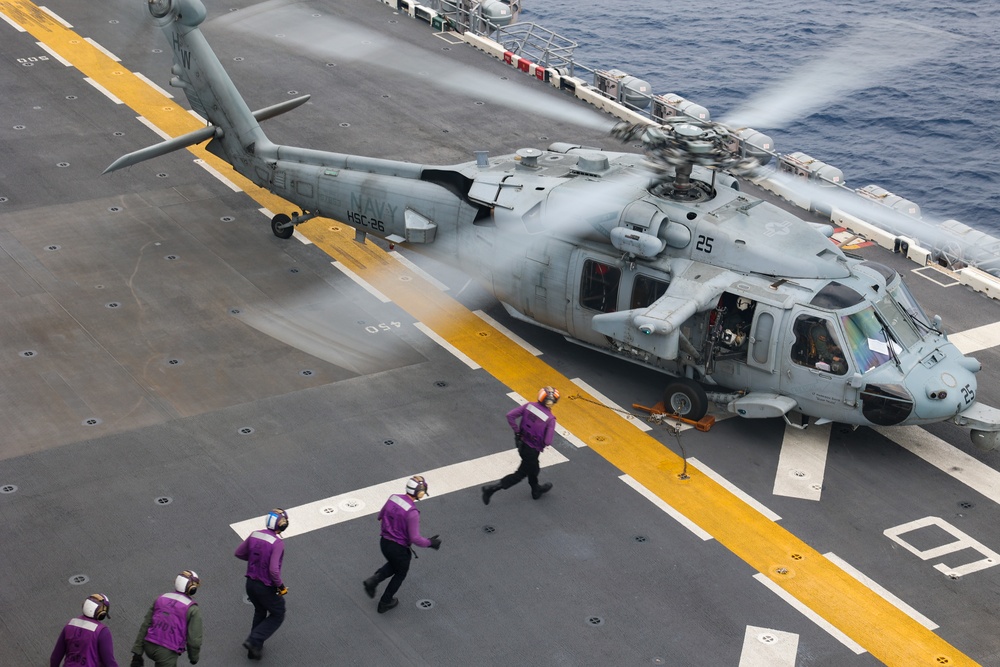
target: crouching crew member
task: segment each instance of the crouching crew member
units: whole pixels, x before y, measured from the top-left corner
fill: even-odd
[[[545,387],[539,390],[536,402],[529,402],[515,408],[506,414],[507,420],[515,435],[515,441],[521,462],[516,471],[503,477],[499,482],[482,487],[482,501],[488,505],[491,497],[497,491],[509,488],[527,477],[531,490],[532,498],[537,500],[552,488],[552,483],[539,484],[538,477],[540,470],[539,457],[543,449],[552,443],[556,421],[550,408],[559,400],[560,393],[551,387]]]
[[[92,594],[83,603],[81,616],[71,619],[62,630],[50,657],[50,667],[85,665],[96,667],[118,667],[114,654],[113,642],[110,630],[102,622],[105,618],[109,618],[110,602],[107,596],[102,594]]]
[[[378,514],[378,519],[381,523],[381,534],[380,545],[381,551],[387,562],[370,577],[363,582],[364,589],[369,598],[374,598],[378,584],[387,578],[391,579],[379,601],[377,611],[381,614],[397,606],[399,601],[394,596],[407,575],[412,555],[411,545],[438,550],[441,544],[438,534],[428,538],[421,537],[419,527],[419,510],[415,508],[416,502],[427,495],[428,485],[422,476],[417,475],[410,478],[407,483],[405,496],[394,494],[390,496]]]
[[[143,667],[143,654],[154,661],[156,667],[176,667],[180,655],[187,651],[191,665],[198,664],[203,639],[202,620],[198,605],[192,598],[200,586],[200,579],[194,571],[186,570],[175,577],[174,591],[159,596],[151,606],[140,628],[132,650],[133,655],[130,667]]]
[[[248,659],[261,660],[264,642],[282,625],[286,609],[284,597],[288,590],[282,581],[281,571],[284,549],[281,533],[289,526],[288,514],[282,509],[274,509],[266,516],[266,526],[264,530],[255,531],[242,542],[235,552],[235,557],[247,561],[246,580],[246,594],[255,608],[251,632],[242,645],[248,652]]]

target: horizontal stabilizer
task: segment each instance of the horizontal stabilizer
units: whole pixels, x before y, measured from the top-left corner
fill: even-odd
[[[304,95],[299,97],[264,108],[253,112],[252,115],[258,121],[264,121],[297,108],[309,100],[311,95]]]
[[[201,143],[216,136],[222,129],[212,124],[194,131],[130,153],[119,158],[104,170],[105,174],[133,165],[146,160],[161,156],[167,153]],[[301,106],[311,98],[308,94],[252,112],[256,121],[266,120]]]
[[[211,125],[200,129],[127,154],[114,161],[102,174],[106,174],[125,167],[131,166],[145,160],[161,156],[170,152],[203,142],[213,137],[219,128]]]

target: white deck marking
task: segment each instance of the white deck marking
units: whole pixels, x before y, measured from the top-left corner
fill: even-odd
[[[138,72],[132,72],[135,76],[144,82],[149,86],[164,96],[173,100],[174,96],[170,92],[164,89],[151,80],[149,78]]]
[[[925,561],[969,549],[978,552],[984,558],[956,567],[952,567],[945,563],[937,563],[932,567],[945,575],[955,578],[1000,565],[1000,555],[951,524],[938,517],[926,517],[884,530],[883,534]],[[933,525],[956,538],[951,542],[925,549],[915,546],[900,536]]]
[[[208,121],[194,110],[187,110],[187,113],[191,115],[201,123],[206,126],[208,125]]]
[[[64,27],[70,29],[74,27],[68,22],[56,13],[45,6],[39,6],[38,8]]]
[[[698,526],[686,516],[679,512],[629,475],[623,473],[619,478],[679,523],[704,541],[713,540],[712,536]]]
[[[832,423],[818,425],[814,423],[804,430],[795,428],[786,424],[785,432],[776,472],[773,494],[810,500],[819,501],[821,495]]]
[[[964,354],[970,354],[980,350],[1000,345],[1000,322],[982,326],[948,335],[948,340],[952,343]]]
[[[376,514],[391,494],[404,492],[406,482],[410,474],[399,478],[364,488],[350,491],[310,503],[286,509],[289,515],[289,527],[283,534],[285,539],[362,517]],[[482,485],[499,479],[517,468],[520,460],[516,450],[506,451],[420,473],[427,479],[432,495],[421,502],[433,502],[437,496]],[[243,539],[264,525],[265,515],[231,524],[231,528]],[[540,454],[539,463],[543,468],[569,461],[554,447],[548,447]]]
[[[383,303],[391,303],[390,299],[354,272],[338,261],[334,261],[330,263],[351,280],[373,296]]]
[[[208,163],[201,159],[195,159],[194,163],[202,167],[218,180],[235,192],[242,192],[242,189]]]
[[[482,367],[456,347],[421,322],[415,322],[414,325],[422,332],[452,354],[458,359],[464,363],[471,369],[476,370]]]
[[[482,319],[525,350],[534,356],[541,356],[542,352],[505,327],[482,310],[477,310],[473,313]]]
[[[159,136],[162,140],[167,140],[171,139],[170,135],[163,131],[157,126],[153,123],[147,119],[141,116],[136,117],[136,119],[145,126]]]
[[[740,660],[739,667],[795,667],[799,635],[792,633],[754,626],[747,626]]]
[[[793,596],[768,577],[761,573],[756,573],[753,577],[794,608],[818,626],[858,655],[865,653],[865,649]]]
[[[597,399],[606,406],[610,408],[619,416],[642,431],[647,432],[652,430],[652,427],[634,415],[625,410],[585,382],[579,378],[573,378],[572,382],[579,386]]]
[[[26,30],[12,19],[6,15],[0,12],[0,19],[1,19],[10,25],[19,32],[26,32]]]
[[[737,487],[696,458],[690,457],[686,461],[711,479],[725,488],[769,519],[776,522],[781,520],[781,517]]]
[[[98,83],[89,77],[85,77],[84,80],[93,87],[115,103],[115,104],[120,105],[124,103],[108,90]]]
[[[412,271],[420,276],[426,281],[430,283],[443,292],[449,291],[448,286],[435,278],[397,251],[393,250],[388,253],[398,261]]]
[[[121,59],[91,38],[85,36],[84,40],[111,59],[116,62],[121,62]]]
[[[850,575],[929,630],[938,629],[938,625],[920,613],[883,587],[852,566],[832,552],[827,552],[824,556]]]
[[[43,42],[35,42],[39,47],[45,51],[54,59],[61,63],[67,67],[71,67],[74,65],[65,59],[57,53],[51,48]]]
[[[926,431],[918,426],[893,426],[891,427],[873,427],[877,432],[996,503],[1000,504],[1000,472],[984,464]]]

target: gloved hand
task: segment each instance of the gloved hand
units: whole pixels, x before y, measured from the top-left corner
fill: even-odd
[[[144,663],[143,655],[133,653],[131,662],[129,667],[143,667]]]
[[[431,543],[430,548],[437,550],[440,548],[442,542],[438,535],[435,535],[429,538]]]
[[[519,432],[515,432],[515,442],[517,446],[519,446],[523,444],[523,438],[521,433]]]
[[[283,596],[287,594],[288,590],[287,586],[282,585],[282,586],[277,589],[277,594]]]

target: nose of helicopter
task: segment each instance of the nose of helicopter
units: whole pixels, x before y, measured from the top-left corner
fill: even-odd
[[[914,400],[913,416],[920,422],[936,421],[949,418],[965,410],[975,401],[978,384],[976,374],[982,366],[976,359],[962,355],[954,345],[949,343],[941,347],[913,368],[908,375],[906,384]],[[942,358],[928,367],[927,362],[937,356]]]

